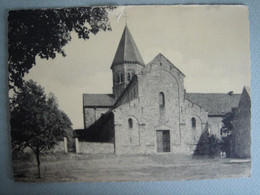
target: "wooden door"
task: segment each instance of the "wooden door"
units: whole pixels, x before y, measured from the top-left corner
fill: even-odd
[[[157,152],[170,152],[170,134],[169,130],[158,130],[156,131],[157,143]]]

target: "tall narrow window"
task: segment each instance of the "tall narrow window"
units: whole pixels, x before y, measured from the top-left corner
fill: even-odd
[[[133,121],[130,117],[128,120],[128,122],[129,128],[133,128]]]
[[[127,77],[128,81],[132,80],[131,79],[131,74],[129,73],[128,72]]]
[[[164,107],[165,105],[165,99],[164,94],[165,93],[161,92],[159,94],[159,103],[160,107]]]
[[[117,83],[120,83],[121,78],[120,80],[120,74],[118,74],[117,77]]]
[[[124,76],[122,72],[120,75],[121,79],[121,83],[125,82],[124,81]]]
[[[211,134],[211,124],[208,124],[208,134]]]
[[[192,127],[193,128],[195,129],[196,127],[196,119],[194,117],[191,119]]]

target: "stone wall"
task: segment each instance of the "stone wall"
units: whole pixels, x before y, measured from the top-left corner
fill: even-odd
[[[222,136],[226,136],[223,134],[221,136],[221,132],[220,130],[222,126],[222,118],[223,120],[222,116],[209,116],[208,122],[210,134],[216,135],[217,138],[221,139]]]
[[[206,124],[208,120],[208,112],[202,108],[195,104],[194,104],[188,100],[185,100],[183,105],[181,108],[181,114],[182,118],[181,123],[181,147],[179,150],[183,153],[192,154],[195,149],[198,142],[202,133],[205,129]],[[192,127],[192,120],[195,120],[195,127]]]
[[[63,141],[59,141],[54,147],[54,148],[49,151],[52,153],[66,153],[68,152],[67,143],[67,139],[65,136]]]
[[[101,116],[96,122],[92,124],[89,128],[85,129],[83,135],[79,137],[80,142],[81,141],[94,142],[108,142],[113,143],[114,141],[114,116],[112,112],[108,112],[106,113],[101,115]]]
[[[102,114],[106,113],[109,109],[110,108],[104,107],[85,107],[84,110],[84,127],[87,128],[92,125],[95,121],[99,119]]]
[[[115,96],[115,98],[118,98],[122,93],[126,87],[129,82],[128,77],[128,73],[130,73],[132,79],[132,76],[138,73],[138,72],[144,67],[136,63],[132,63],[128,62],[130,63],[125,63],[117,65],[115,65],[112,67],[113,75],[113,93]],[[124,78],[121,78],[121,82],[119,84],[118,81],[118,75],[119,75]]]
[[[249,94],[249,92],[244,89],[242,93],[238,108],[236,109],[235,116],[233,122],[233,129],[232,133],[233,137],[232,143],[233,141],[233,147],[234,155],[235,157],[244,158],[250,158],[251,134],[251,102]]]
[[[122,95],[121,97],[120,95],[120,100],[116,102],[114,106],[117,107],[121,105],[129,102],[134,99],[138,98],[138,81],[136,76],[134,76],[134,77],[130,83],[127,87],[127,89]]]
[[[198,106],[184,99],[184,94],[183,81],[184,75],[171,64],[163,57],[159,56],[159,57],[147,65],[143,71],[137,76],[138,82],[138,97],[129,102],[124,104],[113,110],[114,114],[115,128],[115,149],[117,154],[142,153],[157,153],[157,139],[156,130],[165,130],[169,131],[170,137],[170,152],[175,153],[192,153],[203,130],[207,121],[207,112]],[[196,128],[191,128],[191,119],[192,117],[196,118]],[[164,93],[164,100],[163,107],[160,103],[160,93]],[[129,129],[129,119],[133,120],[133,127]]]
[[[89,142],[75,141],[76,144],[78,144],[78,146],[76,146],[76,153],[81,153],[98,154],[110,154],[114,153],[114,144],[112,143],[107,143]]]

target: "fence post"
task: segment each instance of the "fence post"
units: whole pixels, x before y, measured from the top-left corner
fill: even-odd
[[[64,137],[64,152],[67,153],[68,153],[67,141],[67,137]]]
[[[80,151],[79,150],[79,145],[78,138],[75,138],[75,145],[76,153],[77,155]]]

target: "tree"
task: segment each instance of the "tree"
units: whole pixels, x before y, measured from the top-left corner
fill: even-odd
[[[228,112],[223,116],[222,123],[223,124],[221,128],[221,132],[224,133],[229,134],[227,135],[231,134],[232,130],[233,130],[233,126],[232,122],[234,119],[234,115],[236,114],[232,111],[230,112]]]
[[[22,151],[26,148],[30,148],[32,150],[36,157],[38,169],[38,177],[41,178],[40,165],[40,156],[41,152],[48,150],[54,147],[57,142],[64,136],[66,136],[66,130],[72,130],[72,124],[69,118],[65,113],[58,109],[58,105],[56,99],[52,93],[47,97],[42,87],[38,85],[34,81],[30,80],[25,82],[23,86],[15,93],[10,105],[11,117],[11,123],[12,141],[13,151]]]
[[[202,133],[198,142],[195,150],[194,153],[195,156],[207,156],[214,157],[219,155],[220,153],[220,140],[214,135],[208,133],[208,126],[206,126],[206,127],[203,133]]]
[[[87,7],[83,8],[48,9],[21,10],[11,11],[10,10],[8,20],[9,24],[8,39],[8,47],[9,57],[8,61],[9,65],[9,88],[21,87],[23,83],[23,78],[35,64],[36,55],[44,59],[55,58],[58,53],[66,56],[63,48],[71,39],[71,32],[74,31],[78,34],[78,37],[87,40],[90,34],[96,34],[101,30],[105,31],[107,30],[111,30],[108,17],[108,10],[112,10],[114,7]]]
[[[231,157],[232,155],[232,144],[231,142],[232,138],[232,134],[233,126],[232,121],[233,121],[235,116],[235,112],[233,111],[229,112],[227,112],[223,117],[222,122],[223,124],[221,130],[222,133],[226,133],[227,135],[228,136],[223,136],[221,142],[221,147],[224,152],[225,152],[227,157]]]

